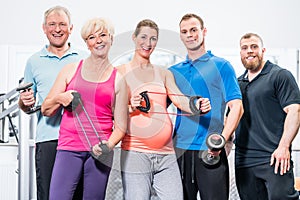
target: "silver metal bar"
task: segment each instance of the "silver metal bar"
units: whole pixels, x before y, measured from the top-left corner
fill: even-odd
[[[35,114],[31,115],[29,115],[30,119],[29,136],[29,196],[30,200],[35,200],[37,199],[36,188],[36,180],[35,161],[35,139],[37,123],[37,115]]]
[[[18,200],[28,200],[29,198],[29,174],[28,172],[29,164],[28,160],[29,156],[29,150],[28,146],[29,146],[28,140],[29,124],[29,116],[22,112],[20,113],[19,124],[19,131],[20,135],[19,142],[19,166],[18,187]]]
[[[35,173],[34,168],[32,163],[34,163],[34,158],[33,153],[35,145],[35,141],[33,137],[32,131],[34,131],[33,127],[32,122],[32,118],[36,116],[32,115],[28,115],[24,112],[20,112],[19,119],[19,147],[18,151],[19,155],[18,156],[19,160],[18,167],[18,200],[26,200],[33,199],[35,196],[35,188],[32,187],[36,186],[33,184],[35,179]]]
[[[2,110],[4,111],[0,113],[0,119],[4,118],[5,117],[11,113],[12,112],[19,108],[18,104],[14,104],[14,105],[9,107],[9,108]]]
[[[8,99],[15,94],[19,92],[16,91],[16,89],[14,89],[5,94],[1,96],[0,97],[0,103],[1,103],[7,99]]]

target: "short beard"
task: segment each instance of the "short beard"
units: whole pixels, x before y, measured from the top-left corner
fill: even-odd
[[[260,70],[260,68],[262,64],[263,60],[262,56],[259,56],[258,54],[257,58],[259,59],[254,62],[249,63],[244,59],[241,60],[243,64],[246,69],[252,71],[256,71]]]

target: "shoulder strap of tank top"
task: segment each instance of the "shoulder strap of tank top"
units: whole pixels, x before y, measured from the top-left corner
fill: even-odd
[[[142,82],[137,79],[134,74],[129,64],[127,63],[123,65],[125,65],[125,67],[126,79],[128,84],[130,85],[134,84],[135,85],[142,84]]]
[[[74,78],[77,77],[83,78],[81,76],[81,72],[80,74],[81,71],[83,60],[80,60],[80,61],[73,76],[70,81],[69,84],[72,82],[73,82]]]
[[[117,72],[117,70],[114,66],[113,71],[111,76],[113,79],[114,80],[115,80]]]
[[[81,72],[80,74],[81,70],[83,63],[83,59],[81,60],[80,61],[78,65],[74,76],[77,75],[77,74],[80,75],[81,78]],[[78,73],[79,73],[79,74],[78,74]]]
[[[159,67],[155,66],[154,67],[154,81],[157,82],[163,82],[161,83],[165,82],[163,81],[161,76]]]

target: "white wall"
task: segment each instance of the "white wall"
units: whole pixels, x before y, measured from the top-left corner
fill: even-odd
[[[169,30],[178,31],[178,23],[182,15],[188,12],[195,12],[204,18],[208,31],[207,42],[210,47],[233,47],[238,45],[238,41],[241,35],[246,32],[251,31],[259,33],[264,39],[267,46],[271,48],[300,48],[300,27],[299,23],[300,13],[300,0],[254,0],[250,1],[238,0],[215,0],[211,1],[197,0],[184,0],[180,1],[168,0],[153,0],[149,1],[131,0],[124,1],[114,0],[107,1],[93,0],[55,0],[41,1],[29,0],[25,1],[17,0],[11,0],[6,2],[2,6],[0,14],[1,33],[0,44],[28,44],[30,45],[41,44],[46,41],[41,28],[43,17],[43,13],[48,7],[59,4],[68,7],[72,14],[72,17],[75,28],[71,40],[77,44],[83,45],[79,35],[79,31],[84,22],[91,17],[98,16],[110,18],[115,25],[117,34],[132,30],[140,19],[146,18],[150,18],[156,21],[160,28]]]

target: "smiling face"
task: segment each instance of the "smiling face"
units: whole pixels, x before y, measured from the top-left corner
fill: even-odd
[[[204,38],[206,34],[206,29],[203,27],[202,26],[199,20],[194,17],[191,17],[191,18],[184,20],[181,21],[180,26],[180,36],[181,40],[187,49],[187,50],[191,51],[195,51],[201,48],[204,44]]]
[[[102,28],[98,30],[89,35],[86,39],[86,43],[88,48],[91,52],[93,54],[102,57],[106,57],[112,44],[112,35],[110,35],[107,29]]]
[[[241,60],[245,68],[250,71],[255,72],[256,72],[262,69],[263,65],[263,58],[265,50],[263,47],[262,41],[257,37],[254,35],[251,36],[246,38],[242,38],[240,41],[240,54]]]
[[[72,31],[73,26],[71,25],[68,17],[66,13],[62,11],[53,11],[46,17],[45,22],[43,25],[43,30],[47,37],[51,46],[58,48],[59,48],[63,47],[66,43]]]
[[[151,54],[154,50],[156,46],[158,39],[158,33],[156,29],[146,26],[142,26],[137,34],[138,35],[133,35],[133,40],[135,43],[135,50],[137,54],[144,58],[149,59],[149,58]]]

